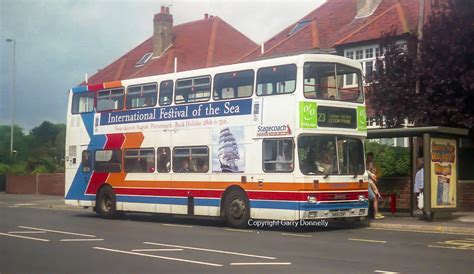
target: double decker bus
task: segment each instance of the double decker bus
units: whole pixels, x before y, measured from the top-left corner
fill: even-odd
[[[124,211],[179,214],[223,217],[231,227],[246,227],[251,219],[276,220],[305,220],[331,218],[358,218],[368,215],[368,179],[365,170],[363,142],[367,132],[362,77],[360,63],[343,57],[331,55],[305,54],[250,62],[77,87],[70,90],[68,103],[66,149],[66,187],[65,200],[67,204],[93,208],[102,217],[111,218]]]

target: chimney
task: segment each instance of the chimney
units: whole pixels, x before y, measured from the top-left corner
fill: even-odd
[[[173,40],[173,18],[169,11],[169,7],[161,6],[161,10],[160,13],[154,15],[154,19],[153,21],[154,25],[153,42],[153,56],[155,57],[159,56],[172,44]]]
[[[378,6],[380,4],[381,0],[357,0],[357,13],[355,18],[361,18],[366,17],[372,15],[375,10]]]

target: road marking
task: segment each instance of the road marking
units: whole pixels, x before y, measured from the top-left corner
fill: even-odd
[[[192,228],[194,226],[186,225],[170,224],[162,224],[163,226],[178,227]]]
[[[235,232],[241,232],[248,233],[252,233],[255,231],[251,230],[237,229],[225,228],[224,230]]]
[[[386,243],[387,241],[376,240],[366,239],[350,238],[348,238],[348,240],[355,241],[367,242],[378,243]]]
[[[93,238],[88,238],[86,239],[62,239],[59,241],[66,242],[72,242],[87,241],[103,241],[103,239]]]
[[[379,230],[388,231],[407,232],[421,233],[436,234],[445,234],[460,235],[464,235],[473,236],[474,234],[472,233],[451,232],[437,231],[427,231],[419,230],[405,229],[399,228],[395,229],[387,228],[383,228],[369,227],[364,229]]]
[[[17,204],[12,204],[15,206],[33,206],[38,204],[32,203],[19,203]]]
[[[16,234],[38,234],[47,233],[44,231],[11,231],[7,233]]]
[[[9,206],[9,208],[19,208],[19,206]]]
[[[18,226],[18,227],[27,229],[38,230],[55,233],[70,235],[81,236],[87,237],[91,237],[92,238],[97,236],[92,235],[84,234],[69,232],[54,230],[39,228],[24,226]]]
[[[271,257],[250,254],[249,254],[234,252],[218,250],[201,248],[185,246],[174,245],[157,243],[149,242],[144,242],[144,244],[162,246],[179,248],[195,250],[210,252],[225,254],[241,256],[259,258],[273,260],[277,258]]]
[[[51,240],[38,238],[22,236],[13,234],[0,233],[0,235],[8,236],[13,237],[25,239],[40,241],[48,242]]]
[[[430,245],[428,245],[428,247],[433,248],[440,248],[449,249],[466,250],[474,250],[474,249],[465,247],[460,247],[446,246]]]
[[[288,233],[281,233],[281,235],[290,236],[303,237],[307,237],[309,238],[313,236],[311,235],[300,234]]]
[[[291,262],[251,262],[249,263],[230,263],[230,265],[238,266],[255,265],[291,265]]]
[[[165,251],[183,251],[183,249],[180,249],[176,248],[174,249],[134,249],[131,251],[136,252],[148,252]]]
[[[139,256],[155,258],[161,259],[168,260],[183,262],[197,264],[220,267],[224,265],[205,262],[199,261],[188,260],[170,257],[159,256],[155,255],[132,252],[120,250],[104,248],[100,247],[93,247],[94,249],[112,252]]]
[[[448,240],[446,241],[442,242],[438,242],[436,243],[441,245],[428,245],[428,247],[444,248],[451,249],[471,250],[474,250],[474,239],[468,239],[470,238],[466,239]]]
[[[385,271],[383,270],[374,270],[375,273],[379,273],[394,274],[399,274],[400,272]]]

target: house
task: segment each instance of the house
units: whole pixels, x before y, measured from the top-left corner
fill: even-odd
[[[181,71],[230,64],[239,59],[257,46],[254,42],[220,18],[216,16],[205,14],[203,19],[174,26],[173,17],[168,7],[161,6],[161,12],[155,15],[153,21],[153,35],[121,57],[89,78],[88,85],[99,84],[119,80],[169,73],[176,71]]]
[[[393,33],[399,38],[398,43],[404,46],[409,38],[419,34],[419,27],[427,21],[435,0],[327,0],[326,2],[277,34],[241,58],[239,61],[248,61],[304,53],[325,53],[342,55],[348,58],[359,60],[362,65],[364,76],[371,76],[375,69],[376,58],[382,56],[379,44],[384,33]],[[368,101],[368,106],[369,126],[378,126],[376,120],[369,117],[375,114]],[[402,138],[389,140],[396,145],[408,146],[407,139]]]

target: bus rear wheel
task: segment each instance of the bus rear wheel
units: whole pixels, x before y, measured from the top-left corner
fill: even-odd
[[[248,221],[250,217],[250,204],[248,199],[246,195],[241,191],[232,190],[225,198],[224,209],[225,220],[229,226],[239,228],[244,228],[248,226]]]
[[[98,194],[97,195],[97,202],[96,206],[97,212],[102,218],[110,219],[117,218],[118,216],[118,212],[116,209],[116,196],[114,192],[111,187],[106,186],[102,188],[101,188]]]

